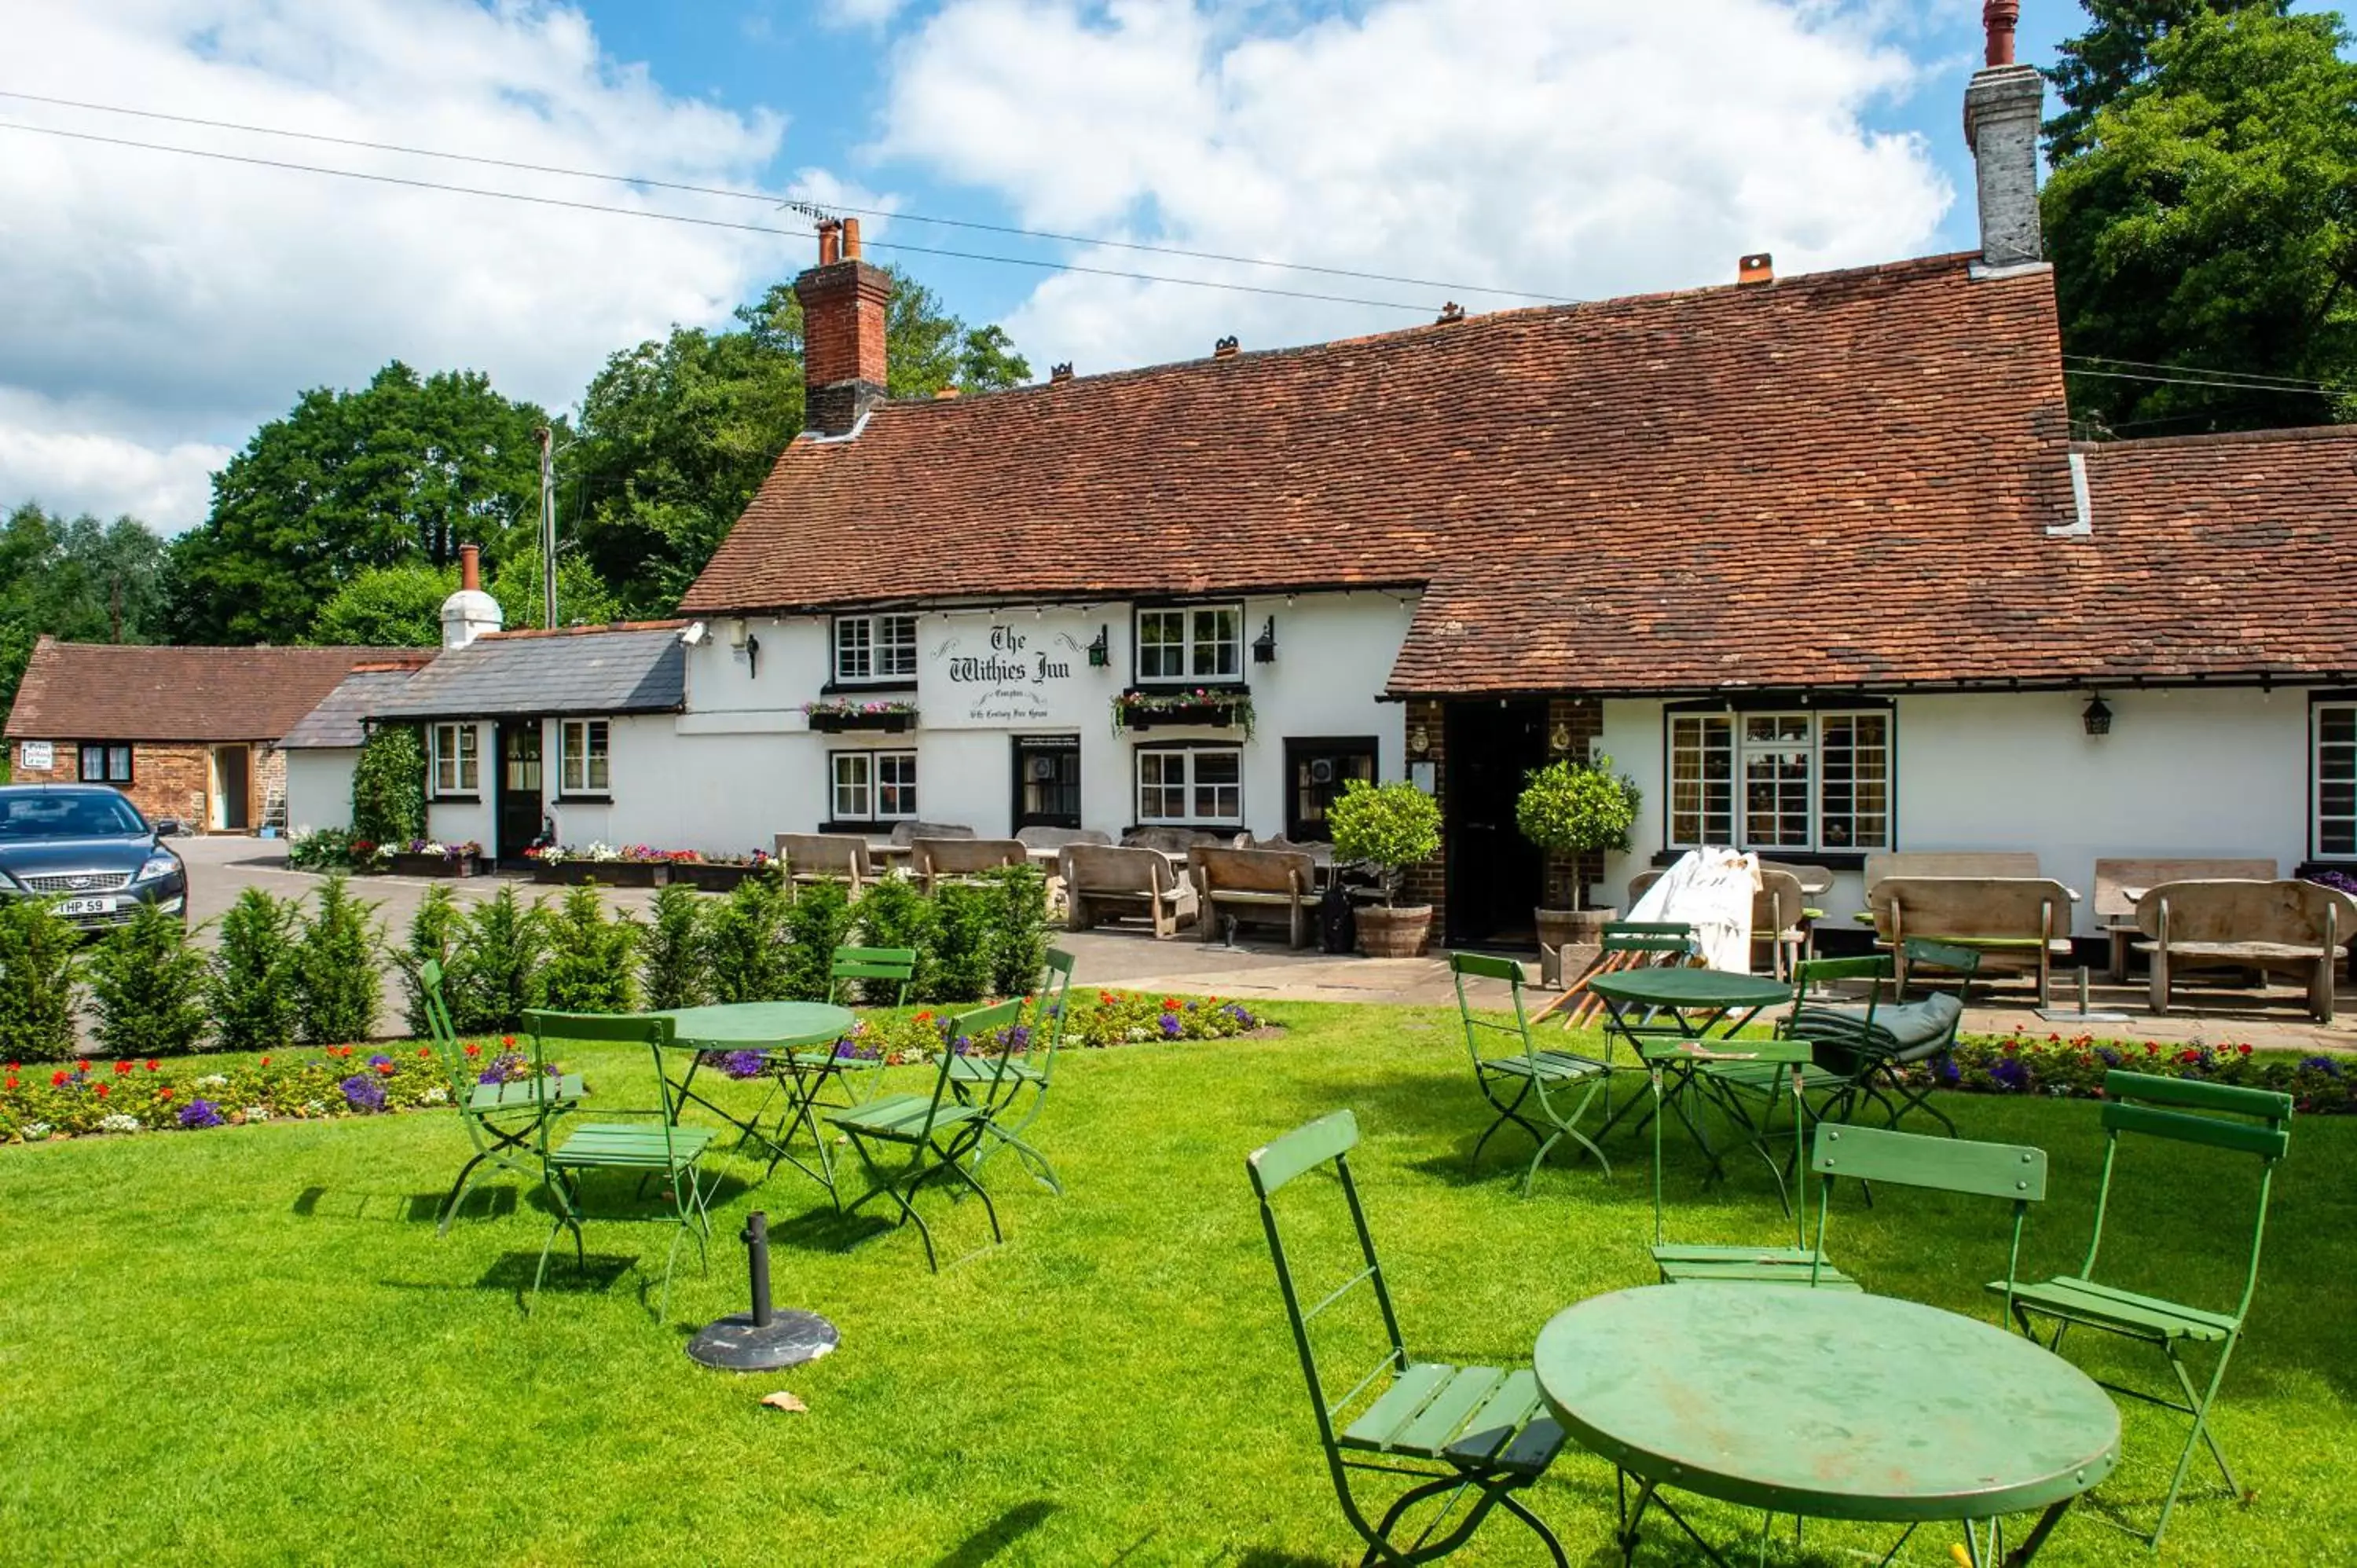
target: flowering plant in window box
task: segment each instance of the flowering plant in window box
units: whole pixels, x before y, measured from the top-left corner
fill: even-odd
[[[594,841],[583,847],[561,845],[546,846],[530,855],[534,863],[533,881],[544,885],[656,887],[667,886],[673,859],[687,852],[659,852],[643,845],[618,846]]]
[[[683,883],[704,892],[730,893],[748,877],[759,875],[773,863],[770,854],[756,849],[743,855],[696,856],[674,862],[670,874],[673,883]]]
[[[481,843],[472,841],[445,843],[419,838],[389,852],[390,869],[394,875],[437,877],[468,877],[474,875],[483,854]]]
[[[803,703],[802,711],[812,730],[823,733],[866,730],[901,734],[916,726],[917,704],[906,699],[882,699],[862,700],[836,697]]]
[[[1254,712],[1250,692],[1241,687],[1195,687],[1167,690],[1126,690],[1113,698],[1114,728],[1117,734],[1123,729],[1144,729],[1159,725],[1190,725],[1221,728],[1239,726],[1249,740],[1254,728]]]

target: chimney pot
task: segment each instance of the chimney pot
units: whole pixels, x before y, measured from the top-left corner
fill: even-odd
[[[479,545],[473,543],[464,543],[459,546],[461,589],[467,591],[479,591],[480,586]]]
[[[1738,260],[1738,283],[1743,285],[1757,285],[1774,282],[1772,256],[1769,252],[1744,254]]]
[[[1466,313],[1463,307],[1456,302],[1450,301],[1445,303],[1437,319],[1439,324],[1456,323],[1463,320]]]
[[[1985,65],[1991,68],[2015,64],[2016,32],[2020,10],[2019,0],[1985,0],[1983,16],[1986,38]]]
[[[842,260],[858,260],[861,254],[860,222],[856,217],[847,217],[841,220],[841,249]]]
[[[1240,340],[1235,335],[1223,336],[1216,341],[1213,358],[1218,359],[1226,359],[1235,357],[1240,351]]]
[[[1066,381],[1072,379],[1074,373],[1072,362],[1067,361],[1054,364],[1051,368],[1049,380],[1051,383]]]
[[[889,274],[860,259],[857,220],[829,218],[819,222],[819,265],[798,275],[793,287],[804,313],[805,430],[829,435],[848,435],[873,406],[886,398],[888,369],[885,338],[888,304],[893,288]]]
[[[819,266],[823,267],[834,264],[841,259],[841,220],[827,219],[820,221],[817,231],[819,242]]]

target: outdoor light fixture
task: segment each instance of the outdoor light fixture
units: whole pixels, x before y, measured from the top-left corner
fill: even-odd
[[[1102,625],[1099,633],[1087,648],[1088,663],[1092,668],[1106,668],[1110,662],[1109,625]]]
[[[2112,725],[2113,713],[2099,693],[2093,693],[2083,713],[2083,722],[2085,733],[2091,736],[2101,736],[2108,734]]]
[[[1273,614],[1267,619],[1263,631],[1252,645],[1254,663],[1273,663],[1276,659],[1276,642]]]
[[[743,644],[748,665],[748,678],[758,679],[758,658],[761,648],[757,636],[748,636]]]
[[[1413,754],[1420,757],[1426,755],[1429,748],[1429,736],[1426,728],[1420,724],[1409,733],[1408,739],[1408,746]]]
[[[1558,754],[1568,753],[1571,746],[1571,736],[1567,725],[1560,722],[1553,726],[1549,736],[1550,749]]]

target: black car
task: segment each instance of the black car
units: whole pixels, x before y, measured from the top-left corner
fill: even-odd
[[[55,897],[59,914],[88,929],[126,923],[139,903],[152,903],[186,919],[188,882],[184,863],[159,842],[179,826],[168,819],[152,826],[120,792],[102,785],[0,785],[0,896]]]

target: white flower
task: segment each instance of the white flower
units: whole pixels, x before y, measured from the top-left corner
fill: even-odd
[[[99,1130],[102,1132],[123,1133],[133,1133],[142,1130],[140,1122],[133,1115],[118,1112],[107,1115],[99,1122]]]
[[[305,1103],[300,1109],[300,1114],[307,1117],[324,1115],[328,1108],[322,1101],[313,1101]]]
[[[256,1105],[244,1108],[242,1114],[248,1123],[266,1122],[270,1119],[270,1114],[266,1107]]]
[[[1126,1032],[1125,1038],[1132,1043],[1143,1043],[1150,1037],[1150,1031],[1143,1026],[1134,1026]]]
[[[41,1122],[31,1122],[24,1124],[21,1130],[25,1138],[28,1141],[40,1141],[49,1136],[53,1130],[50,1124]]]
[[[441,1086],[430,1086],[420,1096],[421,1103],[428,1105],[440,1105],[447,1102],[448,1091]]]
[[[195,1087],[200,1089],[217,1089],[228,1087],[229,1079],[225,1075],[216,1073],[202,1076],[195,1080]]]

